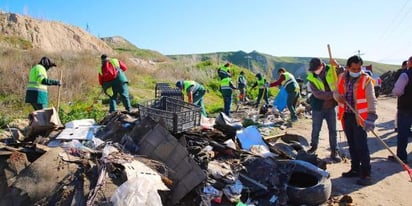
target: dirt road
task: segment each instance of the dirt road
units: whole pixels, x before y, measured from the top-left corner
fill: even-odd
[[[327,171],[331,173],[332,187],[332,196],[339,200],[345,194],[351,196],[355,205],[366,206],[391,205],[403,206],[412,205],[412,183],[408,174],[399,163],[388,160],[387,157],[390,153],[379,141],[372,133],[368,133],[368,142],[371,155],[372,177],[374,184],[370,186],[360,186],[355,183],[358,178],[342,178],[341,173],[350,170],[350,160],[345,162],[330,164],[327,165]],[[392,151],[396,153],[396,139],[397,133],[394,132],[394,120],[396,112],[396,98],[383,96],[378,98],[378,102],[377,113],[379,116],[375,130],[376,134],[382,138],[388,145]],[[311,119],[304,119],[294,124],[292,128],[288,128],[287,132],[301,135],[306,137],[310,143],[311,123]],[[328,130],[324,121],[320,137],[319,147],[317,153],[319,157],[327,159],[330,155],[328,139]],[[341,148],[346,154],[349,154],[345,136],[343,132],[338,136],[338,141]],[[412,167],[412,146],[409,145],[408,150],[409,158],[409,167]],[[337,129],[341,129],[340,122]],[[409,142],[412,142],[412,138],[409,138]]]

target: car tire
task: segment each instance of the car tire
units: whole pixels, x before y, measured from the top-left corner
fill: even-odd
[[[298,160],[291,160],[290,163],[295,165],[287,185],[287,193],[290,205],[319,205],[326,202],[329,198],[331,194],[332,186],[329,173],[321,169],[310,163],[304,161]]]
[[[380,87],[376,87],[374,88],[375,92],[375,97],[378,98],[380,94]]]

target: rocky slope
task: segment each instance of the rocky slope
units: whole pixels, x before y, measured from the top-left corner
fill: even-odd
[[[10,37],[31,43],[31,48],[45,50],[43,51],[52,53],[59,52],[82,52],[89,51],[95,53],[112,53],[113,49],[103,41],[78,27],[54,21],[40,20],[12,13],[0,13],[1,39],[10,38]],[[15,41],[1,41],[3,46],[16,47]]]

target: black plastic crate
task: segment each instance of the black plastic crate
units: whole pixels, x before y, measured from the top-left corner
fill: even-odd
[[[163,96],[171,97],[177,99],[183,100],[183,95],[180,89],[172,87],[171,87],[169,83],[157,83],[155,87],[155,98],[159,98]]]
[[[139,115],[141,120],[148,116],[154,120],[158,122],[162,120],[166,125],[167,129],[173,133],[179,133],[200,125],[201,115],[201,107],[173,98],[164,96],[159,98],[148,101],[142,104],[138,104],[139,111]]]

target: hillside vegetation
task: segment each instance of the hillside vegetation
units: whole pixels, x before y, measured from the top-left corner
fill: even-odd
[[[54,60],[57,66],[48,72],[49,78],[58,80],[60,72],[63,72],[60,102],[60,116],[64,122],[74,119],[85,118],[94,118],[99,121],[108,111],[107,98],[102,92],[97,79],[97,70],[100,65],[100,54],[105,53],[124,61],[130,67],[126,73],[130,81],[130,93],[132,97],[132,104],[135,108],[140,103],[154,98],[155,88],[156,83],[169,83],[173,85],[178,80],[194,80],[205,85],[208,91],[205,98],[206,108],[209,114],[216,113],[222,109],[223,103],[219,90],[219,82],[216,69],[226,62],[234,63],[232,73],[235,82],[240,71],[245,71],[249,84],[253,84],[257,71],[265,74],[267,78],[273,80],[277,78],[276,69],[284,67],[299,77],[305,78],[307,66],[311,57],[275,57],[255,51],[248,53],[242,51],[234,52],[223,52],[204,54],[180,55],[165,56],[156,51],[139,48],[120,36],[100,38],[94,36],[80,28],[58,22],[38,20],[25,16],[0,12],[0,23],[2,30],[0,37],[1,58],[0,65],[0,127],[14,118],[25,118],[32,110],[31,106],[24,103],[25,92],[30,68],[39,61],[42,56],[47,56]],[[58,88],[50,86],[49,91],[49,106],[56,106]],[[375,71],[380,72],[397,69],[398,66],[373,63]],[[257,89],[248,91],[250,98],[254,99],[257,94]],[[277,94],[277,88],[271,88],[270,93],[272,97]],[[345,64],[345,60],[338,60],[341,64]],[[124,108],[120,104],[120,109]]]

